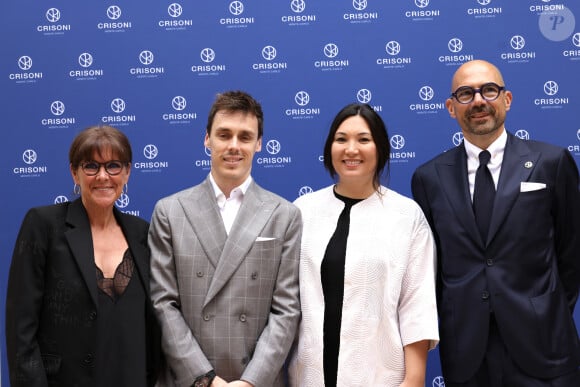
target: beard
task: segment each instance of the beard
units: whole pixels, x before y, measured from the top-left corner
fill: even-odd
[[[502,126],[503,122],[497,115],[497,111],[490,105],[486,105],[484,106],[471,108],[465,112],[464,119],[465,128],[466,128],[468,132],[478,136],[491,134],[496,131]]]

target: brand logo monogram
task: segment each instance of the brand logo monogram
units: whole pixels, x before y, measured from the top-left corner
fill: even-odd
[[[21,70],[29,70],[32,66],[32,59],[28,56],[21,56],[18,60],[18,65]]]
[[[233,15],[237,16],[242,14],[244,11],[244,6],[242,2],[240,1],[234,1],[229,4],[229,12]]]
[[[146,158],[151,160],[156,158],[158,154],[158,148],[153,144],[149,144],[145,146],[143,150],[143,154]]]
[[[120,18],[122,13],[121,9],[119,6],[115,5],[112,5],[108,7],[106,12],[107,16],[110,20],[116,20]]]
[[[434,90],[429,86],[424,86],[422,87],[421,87],[418,93],[420,98],[424,101],[430,101],[434,96]]]
[[[544,93],[550,96],[556,95],[559,89],[559,88],[558,84],[554,81],[549,81],[545,82],[543,87],[544,91]]]
[[[91,54],[89,53],[82,53],[78,58],[78,62],[80,66],[86,68],[90,67],[93,63],[93,58]]]
[[[370,102],[372,98],[372,94],[370,90],[366,89],[360,89],[357,93],[356,97],[359,102],[362,103],[368,103]]]
[[[123,99],[119,98],[114,98],[116,99],[113,99],[110,105],[111,108],[113,112],[118,113],[122,113],[125,109],[126,107],[125,102]]]
[[[215,53],[213,49],[209,48],[204,48],[200,53],[200,57],[203,62],[208,63],[213,62],[215,59]]]
[[[34,150],[30,149],[28,149],[23,152],[22,157],[23,161],[27,164],[34,164],[37,160],[37,154]]]
[[[276,48],[272,46],[265,46],[264,48],[263,46],[261,53],[263,58],[266,60],[270,61],[276,58],[277,54]]]
[[[169,16],[175,18],[181,16],[183,10],[181,5],[177,3],[173,3],[169,5],[167,11]]]
[[[45,15],[47,20],[52,23],[54,23],[60,20],[61,15],[59,10],[56,8],[51,8],[47,10]]]
[[[144,65],[148,65],[152,64],[154,60],[154,56],[152,52],[147,50],[143,50],[145,51],[141,51],[139,55],[139,61]]]
[[[297,105],[301,106],[305,106],[308,105],[310,99],[309,94],[305,91],[300,91],[296,93],[294,99]]]
[[[180,111],[184,110],[187,104],[186,100],[184,97],[180,96],[175,96],[172,100],[172,106],[174,110]]]
[[[53,101],[50,106],[51,113],[56,116],[59,116],[63,114],[65,110],[65,106],[63,102],[56,100],[58,101]]]

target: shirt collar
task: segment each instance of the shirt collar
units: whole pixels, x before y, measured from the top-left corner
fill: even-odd
[[[492,161],[496,155],[503,155],[504,150],[507,142],[507,133],[505,129],[504,129],[502,134],[487,148],[491,155]],[[484,149],[481,149],[464,138],[464,144],[467,155],[469,159],[479,160],[479,153]]]
[[[223,203],[226,199],[225,194],[221,191],[210,171],[209,178],[213,188],[215,196],[219,203]],[[235,195],[236,192],[241,192],[242,197],[246,193],[252,181],[251,175],[249,175],[245,181],[240,185],[236,187],[232,190],[231,195]]]

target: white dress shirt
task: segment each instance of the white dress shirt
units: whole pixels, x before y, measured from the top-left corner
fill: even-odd
[[[210,172],[209,177],[215,193],[218,205],[226,231],[228,235],[239,210],[244,196],[253,179],[249,176],[242,184],[231,191],[229,198],[226,198],[225,194],[221,191]]]

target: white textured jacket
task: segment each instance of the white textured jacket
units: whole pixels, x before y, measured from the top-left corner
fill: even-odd
[[[414,201],[382,186],[382,195],[375,194],[352,207],[345,265],[344,293],[337,386],[398,386],[404,378],[404,346],[422,340],[430,340],[432,349],[439,341],[435,289],[436,251],[431,231],[419,206]],[[323,367],[323,337],[324,299],[322,290],[320,268],[328,242],[334,231],[344,203],[333,195],[333,185],[299,198],[294,202],[302,211],[303,225],[300,264],[300,292],[302,315],[296,347],[290,363],[290,386],[324,386]]]

